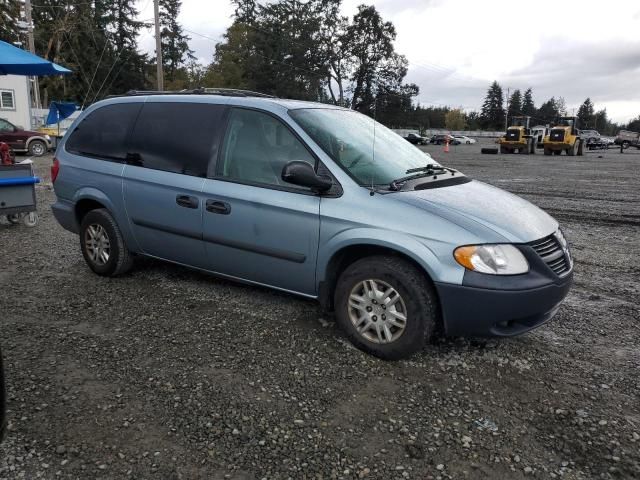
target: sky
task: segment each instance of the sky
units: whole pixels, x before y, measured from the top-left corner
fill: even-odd
[[[563,96],[570,114],[589,96],[598,110],[606,108],[610,119],[623,124],[640,114],[640,0],[542,0],[527,2],[512,0],[343,0],[343,15],[352,16],[361,3],[374,4],[385,20],[393,22],[397,30],[396,51],[409,59],[409,70],[405,81],[415,83],[421,88],[417,101],[425,105],[444,105],[472,110],[479,110],[490,83],[495,79],[507,90],[532,88],[536,107],[552,96]],[[229,0],[183,0],[179,20],[191,38],[190,46],[198,60],[204,64],[211,63],[214,47],[232,21],[233,8]],[[153,0],[139,0],[140,18],[145,20],[153,18]],[[149,29],[142,34],[141,45],[145,51],[154,52],[153,30]]]

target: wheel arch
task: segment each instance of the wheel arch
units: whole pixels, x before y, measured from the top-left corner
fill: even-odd
[[[332,311],[334,307],[334,290],[341,273],[350,265],[363,258],[379,255],[392,256],[406,260],[421,272],[437,293],[434,283],[434,272],[423,259],[418,257],[414,251],[398,245],[390,245],[382,242],[368,241],[359,241],[340,246],[329,255],[320,270],[318,288],[318,299],[324,311]],[[439,306],[439,297],[437,301]]]

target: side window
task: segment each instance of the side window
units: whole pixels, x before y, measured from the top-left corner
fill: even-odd
[[[285,182],[281,177],[283,167],[289,162],[295,160],[304,161],[315,166],[315,159],[308,150],[281,121],[265,113],[243,109],[233,109],[229,117],[227,131],[223,147],[221,164],[218,168],[218,175],[224,177],[244,182],[301,189],[307,189]]]
[[[14,128],[12,124],[3,119],[0,119],[0,131],[5,132],[13,132],[14,130]]]
[[[82,120],[73,131],[66,143],[66,149],[71,152],[100,158],[124,161],[127,151],[126,142],[142,104],[138,103],[124,103],[104,106],[92,112]]]
[[[129,150],[138,156],[132,163],[148,168],[201,177],[206,177],[209,162],[214,156],[220,134],[219,129],[225,106],[204,103],[162,102],[152,102],[144,105],[132,134]]]

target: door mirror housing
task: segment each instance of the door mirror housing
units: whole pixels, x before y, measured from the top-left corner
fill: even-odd
[[[331,188],[333,184],[333,180],[328,176],[316,174],[313,167],[309,163],[302,161],[291,161],[284,166],[282,172],[282,179],[287,182],[296,185],[310,188],[313,190],[321,192],[325,192]]]

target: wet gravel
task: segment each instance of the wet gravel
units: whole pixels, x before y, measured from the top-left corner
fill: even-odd
[[[532,333],[508,340],[441,340],[407,361],[383,362],[354,349],[314,302],[258,288],[247,287],[160,262],[143,260],[125,278],[105,279],[93,275],[84,264],[76,237],[58,227],[48,207],[55,200],[49,184],[50,155],[35,161],[44,183],[38,186],[40,224],[33,229],[0,223],[0,332],[8,384],[10,435],[0,449],[0,479],[27,478],[296,479],[603,478],[640,478],[640,268],[635,261],[640,255],[640,152],[597,151],[582,158],[479,154],[480,145],[453,147],[448,155],[438,147],[426,147],[434,156],[476,178],[521,195],[558,217],[571,243],[575,259],[575,286],[554,320]]]

